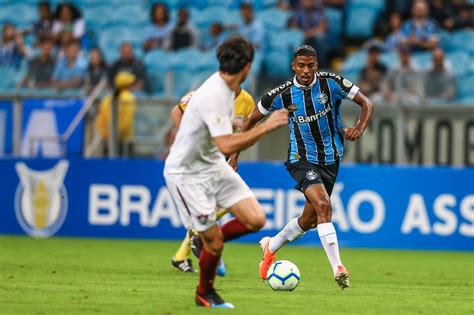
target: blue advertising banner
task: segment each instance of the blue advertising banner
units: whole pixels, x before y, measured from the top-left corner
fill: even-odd
[[[9,101],[0,101],[0,157],[12,154],[12,144],[13,124],[12,119],[13,121],[13,103]]]
[[[72,159],[68,160],[0,160],[1,188],[0,234],[28,234],[34,237],[49,237],[55,235],[89,237],[181,239],[185,232],[176,207],[164,183],[162,162],[149,160],[92,160]],[[474,250],[474,169],[398,167],[388,166],[344,166],[340,168],[339,177],[332,196],[333,216],[341,246],[346,247],[458,250]],[[305,200],[304,196],[293,188],[294,184],[281,163],[241,163],[239,172],[255,193],[267,214],[267,224],[261,232],[244,237],[241,241],[256,242],[263,236],[276,234],[287,222],[301,213]],[[317,233],[310,231],[295,243],[314,245],[320,245]]]
[[[68,156],[80,156],[82,152],[83,138],[83,123],[81,122],[75,130],[68,141],[65,149],[59,141],[38,139],[37,136],[58,136],[64,134],[74,118],[81,109],[83,105],[84,101],[79,99],[75,100],[52,99],[40,100],[31,99],[23,101],[22,141],[21,154],[24,157],[34,156],[53,157],[62,157],[63,149],[67,150]]]

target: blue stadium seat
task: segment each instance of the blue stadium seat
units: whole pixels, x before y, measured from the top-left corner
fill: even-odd
[[[420,69],[425,70],[430,68],[432,64],[432,53],[430,52],[418,52],[412,54],[412,59],[413,63],[419,67]]]
[[[287,26],[289,17],[290,17],[290,13],[276,8],[269,8],[257,13],[257,19],[261,20],[265,28],[268,32],[284,30]]]
[[[109,23],[109,18],[108,18],[112,13],[110,8],[103,6],[105,7],[100,6],[102,7],[88,7],[84,14],[86,21],[88,25],[95,29],[99,29],[105,26]]]
[[[215,51],[204,52],[198,63],[197,70],[202,72],[203,71],[208,71],[206,72],[213,71],[217,71],[219,67],[219,64],[217,59],[215,55]]]
[[[338,36],[342,33],[343,21],[343,14],[341,10],[334,8],[329,7],[324,10],[328,23],[329,32],[331,35]]]
[[[147,65],[147,75],[148,83],[152,93],[154,96],[163,97],[165,94],[166,90],[166,86],[167,74],[166,70],[154,64],[152,65]]]
[[[369,8],[377,10],[379,12],[384,10],[385,6],[385,1],[381,0],[349,0],[349,7],[357,7],[355,6]]]
[[[360,75],[360,70],[354,70],[350,71],[346,71],[342,72],[342,76],[355,84],[358,80]]]
[[[152,67],[155,69],[159,69],[164,72],[169,70],[171,68],[171,64],[172,54],[164,50],[158,49],[149,52],[145,55],[144,60],[146,66],[148,67]]]
[[[201,14],[194,19],[194,22],[199,29],[206,29],[214,22],[223,22],[223,18],[230,14],[229,10],[223,7],[210,7],[201,11]]]
[[[284,30],[280,32],[274,33],[276,32],[269,33],[269,42],[270,50],[277,50],[291,54],[294,50],[296,48],[303,43],[304,39],[304,35],[303,31],[287,29],[289,30]]]
[[[134,48],[135,54],[141,55],[141,46],[143,43],[143,38],[141,38],[142,32],[138,32],[135,30],[125,26],[117,26],[115,27],[106,28],[101,34],[100,32],[99,42],[99,46],[103,52],[108,62],[112,62],[118,55],[121,44],[125,42],[130,42]]]
[[[398,53],[394,51],[389,51],[391,52],[386,52],[381,55],[381,59],[380,57],[382,63],[387,66],[388,69],[392,69],[396,67],[399,64],[398,59],[399,61]]]
[[[37,11],[36,10],[36,6],[30,4],[24,3],[15,3],[8,5],[1,4],[2,8],[0,10],[0,19],[2,23],[6,21],[12,22],[16,26],[21,29],[30,26],[34,21],[38,19]]]
[[[468,73],[469,69],[469,64],[470,60],[469,55],[468,53],[461,51],[455,51],[457,52],[448,53],[446,56],[446,60],[451,64],[452,70],[455,76],[462,76]]]
[[[358,71],[360,71],[364,66],[365,68],[367,57],[367,51],[365,50],[360,50],[353,53],[347,57],[344,63],[342,68],[343,72]]]
[[[145,25],[149,20],[149,16],[147,12],[140,6],[135,6],[128,5],[126,6],[121,6],[116,9],[112,13],[109,24],[118,25]]]
[[[203,58],[204,54],[203,52],[197,49],[191,48],[182,49],[177,51],[172,54],[171,63],[171,71],[185,71],[192,72],[199,68],[199,61]]]
[[[0,87],[2,91],[7,91],[15,88],[15,86],[17,82],[20,78],[18,77],[18,73],[16,69],[12,67],[0,67],[0,78],[2,78],[0,81]]]
[[[280,51],[271,51],[266,54],[264,61],[263,59],[263,64],[266,74],[274,78],[283,79],[287,79],[292,74],[291,69],[289,64],[290,60],[288,54]]]
[[[194,72],[192,72],[186,69],[186,70],[182,69],[184,70],[175,71],[174,70],[172,74],[173,78],[173,89],[172,95],[174,99],[179,99],[192,89],[192,80]]]
[[[452,35],[451,39],[449,43],[449,50],[452,51],[465,51],[474,54],[474,30],[468,29],[463,29],[452,33]]]
[[[361,7],[350,7],[348,14],[348,19],[346,25],[346,34],[351,38],[367,38],[373,36],[374,24],[378,14],[377,10],[369,8]]]
[[[464,103],[471,102],[474,106],[474,75],[468,75],[466,76],[457,76],[456,80],[457,100],[461,101]]]

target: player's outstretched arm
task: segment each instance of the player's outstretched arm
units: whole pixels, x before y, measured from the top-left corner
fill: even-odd
[[[240,131],[241,133],[249,130],[255,127],[256,124],[265,117],[256,106],[254,109],[247,118],[244,122]],[[229,165],[236,171],[237,171],[238,165],[238,160],[240,152],[240,150],[231,155],[228,161]]]
[[[344,128],[345,138],[350,141],[354,141],[360,138],[362,135],[371,119],[374,108],[372,103],[363,93],[359,91],[352,100],[360,106],[361,106],[362,110],[355,128],[349,127]]]
[[[175,105],[171,111],[170,115],[173,122],[176,128],[178,128],[181,122],[181,121],[183,114],[182,110],[179,107],[179,105]]]
[[[236,134],[230,134],[222,136],[214,137],[213,140],[217,147],[225,155],[230,155],[245,149],[251,146],[266,134],[282,126],[287,125],[288,121],[288,112],[285,108],[272,113],[266,121],[250,130]]]

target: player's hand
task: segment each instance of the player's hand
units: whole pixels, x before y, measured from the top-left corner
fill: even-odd
[[[228,163],[233,169],[233,170],[237,172],[238,166],[238,155],[237,153],[233,153],[230,157],[228,161]]]
[[[344,127],[345,138],[350,141],[354,141],[360,138],[362,135],[361,131],[358,130],[358,129],[350,127],[346,127],[345,129]]]
[[[271,131],[280,127],[288,124],[288,110],[284,109],[280,109],[272,113],[269,117],[263,124],[268,127],[268,131]]]

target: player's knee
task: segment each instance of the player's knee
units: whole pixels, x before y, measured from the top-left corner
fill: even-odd
[[[224,246],[224,242],[223,237],[222,235],[218,235],[209,242],[206,245],[206,250],[210,253],[215,256],[220,256],[222,253]]]
[[[249,221],[247,225],[247,227],[250,231],[254,231],[254,232],[258,231],[264,227],[266,223],[266,217],[264,212],[262,208],[261,211],[256,211],[253,220]]]

